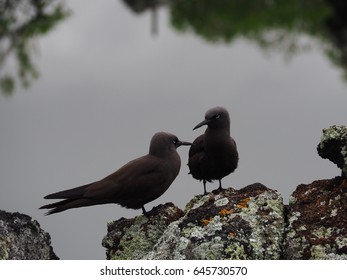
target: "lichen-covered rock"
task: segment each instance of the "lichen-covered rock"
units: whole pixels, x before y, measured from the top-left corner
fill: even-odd
[[[155,207],[146,215],[141,215],[131,219],[122,218],[116,221],[108,223],[108,232],[102,241],[102,246],[106,248],[107,259],[143,259],[146,254],[153,249],[153,247],[166,229],[167,229],[168,225],[177,220],[183,216],[183,211],[175,206],[171,203]]]
[[[288,215],[288,226],[286,232],[286,236],[284,250],[284,258],[289,259],[347,259],[347,180],[337,176],[336,178],[327,180],[319,180],[307,185],[299,185],[291,197]]]
[[[18,213],[10,213],[0,210],[0,259],[15,260],[34,260],[55,259],[59,259],[52,250],[50,235],[41,229],[39,224],[37,221],[26,215]]]
[[[318,154],[324,159],[328,159],[337,165],[342,171],[342,177],[347,178],[347,126],[337,126],[335,125],[330,127],[323,130],[323,134],[321,138],[320,142],[317,147]]]
[[[283,242],[284,220],[282,197],[277,191],[271,190],[258,183],[244,188],[240,190],[228,189],[221,192],[213,192],[203,196],[196,196],[187,204],[184,216],[182,211],[171,204],[161,205],[151,211],[148,217],[142,215],[131,219],[122,219],[108,224],[108,234],[103,240],[103,246],[107,248],[107,259],[277,259],[281,258],[281,247]]]
[[[281,195],[276,191],[267,188],[259,183],[248,186],[240,190],[230,188],[220,192],[215,191],[206,195],[195,196],[187,205],[184,212],[171,204],[161,205],[153,209],[148,217],[141,215],[131,219],[121,219],[108,225],[108,235],[103,239],[103,244],[107,249],[107,255],[108,259],[225,259],[347,259],[347,178],[337,177],[332,179],[315,181],[307,185],[299,185],[291,197],[289,206],[284,206]]]
[[[197,196],[188,203],[183,217],[169,226],[151,252],[144,257],[147,259],[253,259],[279,259],[281,254],[281,247],[283,238],[284,226],[283,205],[281,196],[277,191],[271,190],[258,183],[239,190],[227,189],[219,193],[213,192],[203,196]]]

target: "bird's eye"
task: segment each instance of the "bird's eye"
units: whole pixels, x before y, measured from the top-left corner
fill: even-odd
[[[173,144],[176,144],[178,141],[178,139],[172,139]]]
[[[220,114],[217,114],[215,117],[215,119],[219,119],[220,118]]]

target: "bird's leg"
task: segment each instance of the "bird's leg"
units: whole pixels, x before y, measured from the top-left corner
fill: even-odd
[[[207,193],[206,188],[206,180],[203,180],[204,191],[204,195],[208,194]]]
[[[221,179],[219,179],[219,184],[218,191],[222,191],[223,190],[221,182]]]
[[[143,204],[142,209],[142,211],[143,215],[147,216],[148,214],[148,213],[145,209]]]

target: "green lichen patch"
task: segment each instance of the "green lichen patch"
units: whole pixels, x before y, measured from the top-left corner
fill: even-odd
[[[9,246],[9,242],[7,242],[5,238],[0,238],[0,260],[8,260],[9,258],[9,253],[8,251],[10,250]]]

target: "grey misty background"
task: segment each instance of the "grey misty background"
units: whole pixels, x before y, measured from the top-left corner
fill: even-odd
[[[48,11],[52,13],[57,5],[60,9],[47,25],[41,25],[42,13],[31,29],[19,30],[16,37],[3,26],[0,35],[0,76],[1,80],[0,109],[1,144],[0,149],[0,208],[7,211],[17,211],[33,216],[51,236],[55,252],[61,259],[105,259],[105,250],[101,245],[108,221],[139,215],[141,210],[128,210],[116,205],[106,205],[75,209],[47,217],[37,208],[46,203],[42,196],[56,191],[81,185],[103,178],[129,161],[148,152],[150,138],[157,131],[173,132],[183,141],[192,141],[206,129],[191,130],[203,118],[206,110],[218,104],[228,108],[231,118],[231,133],[237,143],[240,156],[239,168],[234,173],[223,179],[223,187],[232,186],[238,189],[255,182],[259,182],[282,193],[285,203],[298,184],[339,175],[339,170],[330,162],[319,157],[316,150],[323,128],[335,124],[346,124],[347,85],[345,68],[344,39],[339,29],[333,29],[338,6],[342,1],[307,1],[300,18],[292,20],[289,16],[298,2],[272,1],[257,10],[257,20],[248,20],[246,8],[257,9],[248,1],[242,1],[244,6],[238,8],[237,1],[223,1],[219,3],[232,3],[227,7],[211,7],[211,2],[200,1],[200,5],[210,12],[204,17],[194,9],[195,1],[156,1],[148,1],[75,1],[38,1],[48,6]],[[160,203],[171,202],[182,208],[194,195],[203,193],[202,184],[188,175],[187,159],[188,147],[180,147],[179,152],[182,161],[181,172],[165,194],[146,206],[147,211]],[[209,24],[219,17],[235,20],[217,22],[216,27]],[[218,186],[218,181],[207,185],[209,192]],[[230,16],[224,17],[224,11],[230,11]],[[202,17],[207,21],[200,25]],[[11,1],[14,5],[22,1]]]

